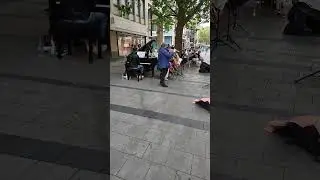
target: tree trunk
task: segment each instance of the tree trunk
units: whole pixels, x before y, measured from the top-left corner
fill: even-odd
[[[178,21],[175,29],[175,48],[179,51],[180,51],[179,55],[181,55],[182,49],[183,33],[184,23],[181,23],[181,21]]]
[[[158,25],[157,28],[157,36],[156,40],[157,40],[158,47],[160,47],[160,46],[163,42],[163,25]]]

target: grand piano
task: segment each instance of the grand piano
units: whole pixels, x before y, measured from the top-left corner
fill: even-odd
[[[81,5],[85,5],[88,4],[93,5],[92,10],[94,12],[100,12],[106,14],[107,18],[110,19],[110,0],[48,0],[49,8],[48,7],[49,12],[53,12],[54,14],[61,10],[61,3],[62,5],[63,1],[67,1],[70,3],[76,3]],[[111,47],[110,42],[110,24],[107,24],[106,33],[106,37],[103,41],[106,45],[107,43],[107,50],[109,53],[111,49],[109,48]],[[56,20],[51,18],[58,18],[56,17],[50,17],[51,20],[49,21],[54,21]],[[51,27],[52,26],[52,22],[50,22]],[[108,22],[110,22],[109,19]]]
[[[154,40],[152,40],[150,41],[140,48],[138,50],[138,55],[140,59],[140,64],[144,66],[144,71],[147,72],[152,72],[152,77],[154,77],[154,70],[157,63],[158,62],[157,57],[152,56],[152,51],[153,47],[152,45],[157,42]]]

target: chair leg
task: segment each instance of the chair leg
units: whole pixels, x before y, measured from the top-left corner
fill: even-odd
[[[68,55],[70,55],[71,57],[72,53],[72,42],[70,39],[68,42]]]
[[[57,57],[60,61],[61,60],[63,56],[62,57],[63,46],[62,48],[62,43],[59,41],[56,42],[56,47]]]
[[[92,64],[93,62],[93,41],[91,40],[89,40],[89,50],[88,54],[89,58],[89,64]]]
[[[102,45],[101,40],[98,40],[98,48],[97,46],[98,50],[98,58],[100,59],[104,58],[102,56]]]

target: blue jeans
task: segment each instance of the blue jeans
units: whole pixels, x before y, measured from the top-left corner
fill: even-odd
[[[143,76],[144,73],[144,66],[142,65],[138,65],[137,67],[140,71]]]

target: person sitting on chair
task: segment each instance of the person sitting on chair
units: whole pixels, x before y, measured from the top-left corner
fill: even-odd
[[[101,40],[106,38],[107,23],[108,21],[107,17],[104,13],[98,12],[91,12],[88,20],[92,22],[94,26],[98,28],[99,33],[99,37]],[[98,51],[96,44],[93,48],[93,51],[96,55]],[[108,47],[104,46],[102,51],[106,51],[104,50]],[[87,50],[88,48],[88,42],[87,44]]]
[[[135,69],[139,71],[139,72],[142,76],[142,79],[144,74],[144,69],[143,65],[140,64],[140,59],[137,53],[137,49],[135,46],[132,51],[127,57],[127,59],[125,67],[126,71],[125,74],[132,73],[133,72],[127,72],[132,70]]]

